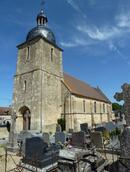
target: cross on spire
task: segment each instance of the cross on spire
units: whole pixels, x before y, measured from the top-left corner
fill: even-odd
[[[45,4],[45,0],[41,0],[41,8],[42,10]]]

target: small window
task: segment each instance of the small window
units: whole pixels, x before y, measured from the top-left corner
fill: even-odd
[[[86,110],[85,105],[85,100],[83,100],[83,112],[87,111]]]
[[[93,104],[90,100],[90,112],[93,113]]]
[[[107,105],[107,113],[109,113],[109,105]]]
[[[53,48],[51,48],[51,63],[53,60]]]
[[[25,79],[23,88],[24,92],[26,92],[27,86],[27,81]]]
[[[102,104],[100,102],[100,113],[102,113]]]
[[[105,104],[103,104],[103,113],[105,113]]]
[[[27,47],[27,56],[26,60],[28,61],[30,58],[30,47]]]
[[[94,101],[94,113],[97,113],[96,101],[95,103]]]

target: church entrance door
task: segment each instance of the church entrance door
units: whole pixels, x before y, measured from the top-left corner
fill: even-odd
[[[25,107],[20,108],[20,111],[22,115],[23,119],[23,130],[30,130],[31,126],[31,115],[30,111],[28,107],[24,106]]]

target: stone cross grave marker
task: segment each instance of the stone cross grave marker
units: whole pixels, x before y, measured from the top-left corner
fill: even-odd
[[[126,168],[127,166],[130,170],[130,84],[126,84],[126,83],[120,88],[122,88],[122,92],[120,93],[116,93],[114,97],[117,101],[119,101],[123,100],[124,102],[124,110],[126,122],[127,125],[124,130],[121,137],[121,153],[120,157],[122,162],[123,165],[124,163],[124,167],[121,167],[119,172],[126,172],[127,169]]]
[[[119,101],[123,100],[124,102],[125,116],[127,126],[128,125],[130,125],[130,84],[125,84],[120,88],[122,88],[122,92],[120,93],[116,93],[114,97],[117,101]]]
[[[12,122],[10,131],[9,136],[9,141],[8,146],[13,148],[17,147],[17,140],[16,127],[16,122],[17,116],[15,112],[13,111],[12,110],[11,119],[11,124]]]

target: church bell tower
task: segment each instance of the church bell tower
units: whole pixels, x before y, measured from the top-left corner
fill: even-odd
[[[44,10],[41,10],[36,19],[38,25],[30,31],[27,35],[26,41],[18,46],[18,54],[16,74],[14,78],[14,83],[13,106],[13,110],[17,113],[16,127],[16,131],[19,132],[23,130],[34,130],[42,132],[54,132],[56,127],[57,120],[61,115],[61,81],[63,80],[62,59],[62,49],[57,46],[54,34],[47,26],[48,21],[47,17],[44,12]]]

